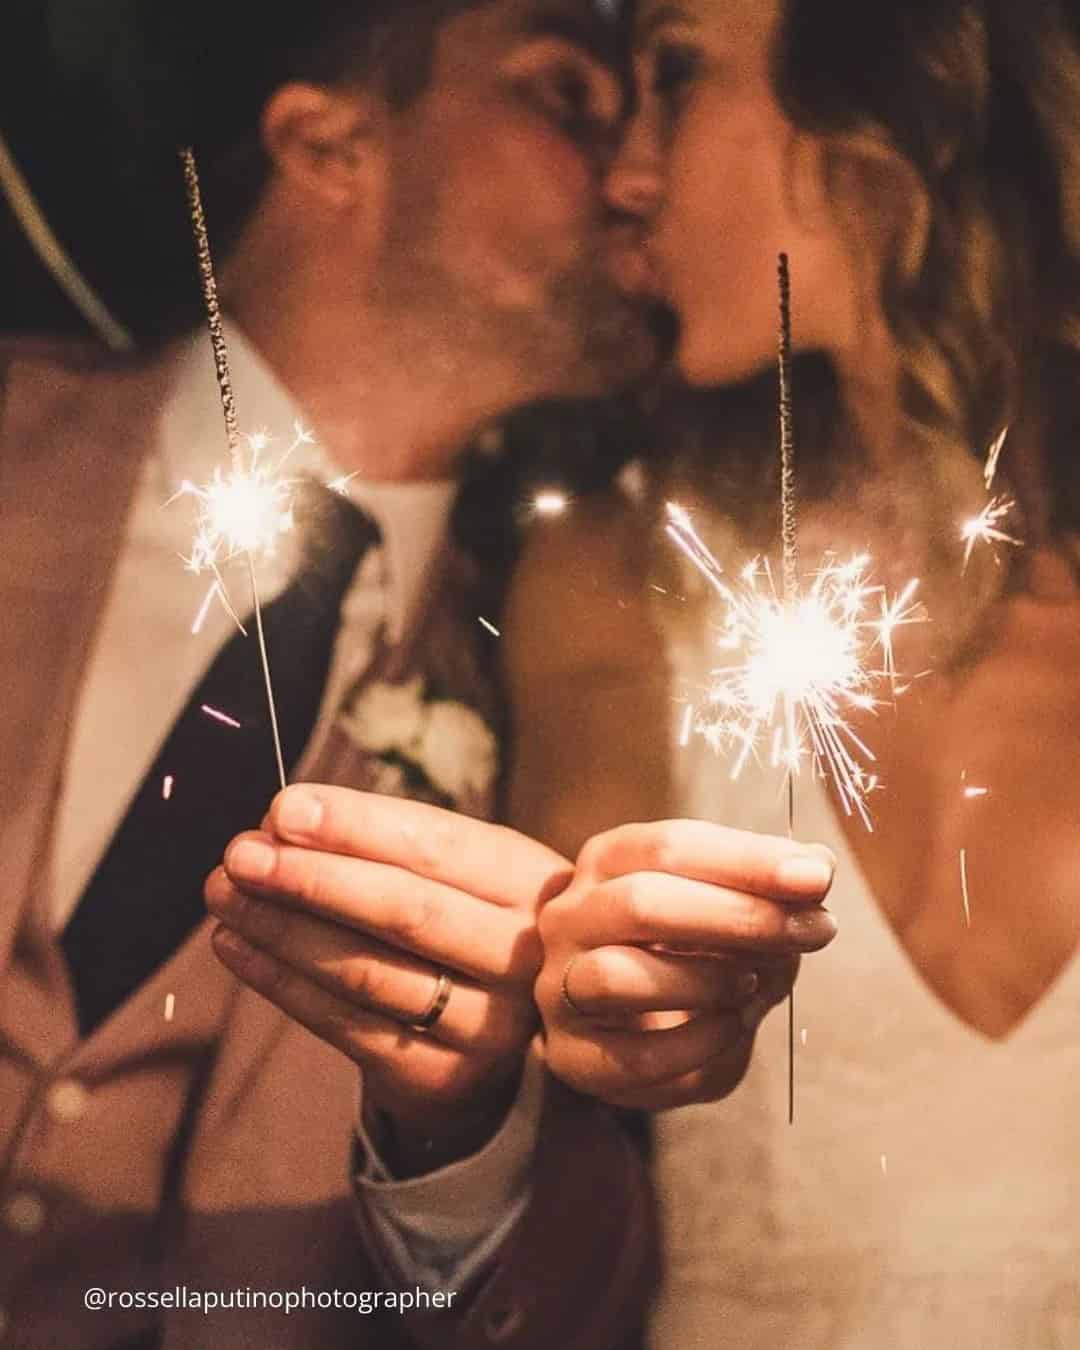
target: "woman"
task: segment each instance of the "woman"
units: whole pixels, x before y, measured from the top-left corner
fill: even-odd
[[[842,936],[799,975],[796,1127],[786,1125],[786,1023],[767,1019],[744,1084],[732,1098],[657,1118],[657,1167],[667,1226],[668,1278],[652,1332],[658,1350],[891,1350],[895,1347],[1059,1350],[1080,1345],[1080,1161],[1074,1140],[1080,1109],[1080,959],[1080,587],[1078,581],[1080,378],[1080,64],[1073,16],[1058,2],[850,0],[641,0],[633,17],[639,107],[609,185],[614,202],[641,222],[657,289],[681,321],[675,362],[691,387],[723,386],[701,451],[669,438],[648,500],[696,498],[701,534],[731,559],[775,545],[774,382],[763,425],[754,413],[775,352],[775,255],[791,255],[795,343],[805,357],[794,392],[807,424],[798,439],[803,560],[870,547],[888,584],[919,574],[931,621],[900,636],[897,663],[917,679],[892,708],[855,718],[886,789],[870,797],[873,832],[845,813],[811,773],[798,779],[796,833],[828,842],[839,859],[830,903]],[[661,576],[634,584],[645,515],[623,505],[619,539],[601,565],[597,532],[573,523],[537,542],[540,553],[562,550],[572,579],[582,533],[602,604],[680,621],[670,649],[677,695],[691,695],[715,657],[701,640],[703,611]],[[677,759],[684,781],[678,812],[778,833],[785,821],[774,771],[749,768],[735,781],[697,738]],[[543,720],[557,717],[557,696],[539,693],[566,628],[585,646],[592,616],[532,605],[533,651],[512,673],[540,699],[521,754],[538,764]],[[626,680],[609,675],[621,698],[617,720],[595,698],[588,826],[597,828],[606,781],[625,779],[638,751]],[[983,452],[1009,426],[995,488],[1020,502],[1004,530],[1026,546],[978,547],[964,572],[960,526],[985,504]],[[620,664],[610,644],[576,657],[594,678]],[[656,709],[658,672],[634,653],[644,708]],[[550,1057],[557,1065],[568,1016],[546,1005]],[[650,780],[641,774],[631,809],[651,814]],[[562,802],[559,821],[568,842],[574,804]],[[553,946],[562,917],[556,909],[544,937]]]

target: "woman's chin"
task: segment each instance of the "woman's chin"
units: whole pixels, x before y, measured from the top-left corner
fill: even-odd
[[[696,388],[707,388],[739,383],[755,376],[776,360],[775,350],[748,344],[740,350],[733,347],[730,341],[732,334],[725,334],[725,341],[717,341],[715,336],[698,335],[684,322],[674,357],[674,362],[683,380],[690,386]]]

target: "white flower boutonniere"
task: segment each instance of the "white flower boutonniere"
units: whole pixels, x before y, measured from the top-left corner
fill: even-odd
[[[362,751],[403,767],[408,780],[424,782],[454,803],[488,790],[498,770],[498,744],[490,727],[475,710],[458,701],[429,698],[422,675],[400,683],[377,681],[361,689],[339,718],[343,730]]]

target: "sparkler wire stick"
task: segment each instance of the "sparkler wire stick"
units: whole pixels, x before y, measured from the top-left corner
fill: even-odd
[[[184,147],[180,151],[213,354],[228,445],[235,473],[243,470],[237,421],[226,345],[195,157],[191,147]],[[261,663],[267,697],[278,774],[281,788],[287,784],[275,700],[262,619],[262,610],[251,548],[246,552]]]
[[[780,306],[779,386],[781,446],[781,510],[784,601],[787,606],[795,602],[798,586],[798,562],[794,452],[790,367],[791,361],[790,271],[787,253],[780,253],[778,267]]]
[[[789,607],[795,603],[798,586],[798,560],[792,407],[790,371],[791,351],[790,278],[788,254],[780,253],[778,261],[778,273],[780,305],[779,368],[779,401],[781,456],[781,525],[784,604]],[[794,1123],[795,1004],[793,987],[788,997],[788,1124]],[[789,839],[794,835],[794,773],[790,764],[787,771],[787,831]],[[793,715],[790,699],[785,698],[788,719]]]
[[[184,147],[180,151],[207,318],[229,449],[236,469],[240,468],[240,434],[238,428],[225,339],[195,157],[191,147]]]

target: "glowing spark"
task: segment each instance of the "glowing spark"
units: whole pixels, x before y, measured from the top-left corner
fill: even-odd
[[[968,885],[966,849],[961,847],[960,854],[960,866],[961,882],[964,910],[967,927],[971,928],[971,918],[970,901]]]
[[[1021,547],[1023,541],[998,528],[1014,508],[1016,504],[1012,498],[1003,495],[994,497],[978,515],[965,523],[961,531],[961,537],[965,544],[963,570],[966,570],[976,544],[980,542],[989,544],[998,543]]]
[[[214,597],[221,589],[219,583],[216,579],[208,590],[192,626],[191,632],[193,636],[198,634],[201,630]]]
[[[328,488],[341,496],[346,496],[349,483],[358,476],[358,472],[354,471],[331,480],[326,484]]]
[[[685,748],[689,743],[690,737],[692,733],[695,710],[694,705],[687,705],[683,717],[679,737],[679,744],[680,748]]]
[[[800,1034],[801,1043],[804,1048],[806,1047],[808,1038],[808,1032],[806,1028],[802,1028]]]
[[[991,489],[996,475],[1001,454],[1009,434],[1010,428],[1007,424],[989,448],[984,469],[984,480],[987,491]]]
[[[280,476],[280,467],[300,442],[295,440],[278,465],[271,466],[261,458],[269,442],[264,434],[248,436],[250,455],[246,467],[241,461],[225,472],[218,468],[209,482],[201,486],[185,481],[171,500],[190,495],[198,502],[195,536],[190,556],[184,561],[192,573],[213,572],[220,583],[218,568],[241,554],[254,560],[274,555],[279,538],[292,530],[294,523],[292,500],[294,483]]]
[[[163,800],[170,801],[175,780],[173,775],[166,775],[163,781],[162,794]]]
[[[880,1160],[882,1173],[887,1179],[888,1171],[888,1164],[887,1155],[882,1154]]]
[[[232,728],[241,728],[241,723],[224,713],[203,703],[201,710],[204,714]]]
[[[164,1011],[164,1020],[169,1023],[173,1020],[175,1009],[175,994],[169,993],[166,997]]]
[[[534,499],[533,507],[536,513],[543,516],[556,516],[565,512],[569,504],[567,496],[561,492],[552,490],[538,493]]]
[[[964,792],[965,798],[970,799],[982,798],[989,795],[989,789],[985,787],[967,787]]]
[[[667,533],[723,599],[725,610],[717,648],[731,659],[713,670],[705,711],[694,727],[714,749],[733,752],[732,778],[736,778],[767,737],[770,762],[796,776],[808,755],[815,769],[832,780],[847,815],[856,812],[871,829],[865,798],[878,782],[867,766],[875,757],[849,724],[849,712],[874,711],[880,703],[876,688],[884,681],[896,695],[893,636],[897,628],[926,618],[914,599],[918,583],[912,580],[893,602],[868,580],[869,558],[863,554],[841,565],[827,558],[807,587],[786,601],[778,594],[768,562],[756,560],[743,569],[740,579],[729,586],[720,566],[696,532],[685,510],[671,503]]]
[[[500,630],[483,616],[477,616],[481,625],[494,636],[497,638],[501,637]]]

